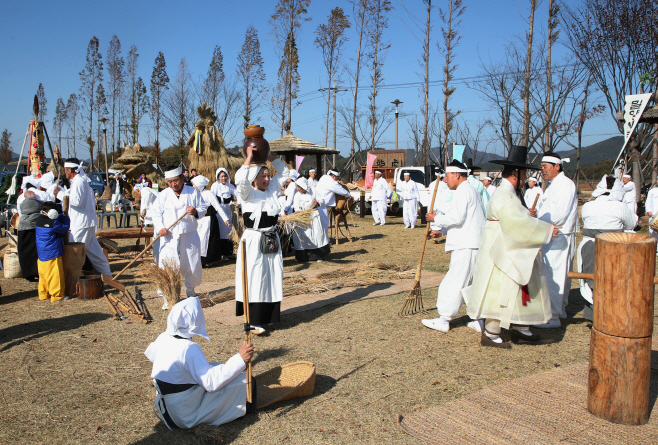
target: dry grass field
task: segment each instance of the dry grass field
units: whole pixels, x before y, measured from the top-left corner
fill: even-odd
[[[577,288],[571,290],[570,315],[563,328],[545,331],[541,344],[534,346],[515,346],[508,352],[479,347],[479,335],[465,326],[467,316],[457,319],[448,335],[429,330],[420,323],[421,315],[403,319],[396,316],[406,294],[299,312],[284,317],[271,334],[254,339],[257,350],[254,366],[255,375],[281,364],[302,360],[314,362],[318,371],[314,396],[285,402],[218,428],[220,443],[251,444],[414,444],[419,442],[396,426],[397,413],[408,413],[449,402],[498,381],[533,374],[556,367],[585,362],[588,358],[590,332],[581,316],[582,305]],[[37,299],[36,284],[21,279],[1,280],[3,294],[0,299],[0,444],[194,444],[211,442],[190,431],[169,431],[152,414],[155,393],[149,377],[151,365],[142,352],[166,327],[166,313],[160,310],[160,300],[146,299],[155,321],[147,326],[131,319],[114,321],[104,300],[73,301],[58,303],[42,302]],[[373,261],[416,266],[424,229],[404,230],[401,217],[392,216],[385,227],[372,227],[372,218],[354,219],[351,227],[354,243],[342,242],[323,263],[296,264],[291,256],[285,259],[285,269],[320,268],[330,265],[351,265]],[[212,341],[198,340],[209,359],[224,361],[236,352],[242,340],[241,328],[212,322],[207,327]],[[427,270],[446,272],[449,260],[442,243],[429,243],[423,266]],[[233,283],[234,265],[228,262],[204,271],[204,282]],[[424,290],[426,307],[434,308],[437,288]],[[134,285],[132,274],[127,272],[123,284]],[[114,272],[125,266],[126,260],[113,263]],[[122,242],[123,250],[135,242]]]

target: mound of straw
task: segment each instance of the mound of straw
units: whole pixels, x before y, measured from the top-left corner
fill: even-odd
[[[277,224],[280,228],[293,230],[297,227],[305,228],[310,226],[312,222],[314,217],[313,215],[316,209],[311,208],[309,209],[292,213],[292,214],[279,217]]]
[[[136,275],[142,278],[147,282],[151,284],[153,288],[161,290],[170,308],[181,300],[181,282],[182,278],[179,265],[173,259],[169,258],[163,261],[163,268],[147,263],[143,263],[140,265]]]

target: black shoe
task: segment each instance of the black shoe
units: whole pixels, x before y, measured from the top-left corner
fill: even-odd
[[[481,337],[481,346],[492,347],[504,349],[510,349],[511,347],[512,346],[508,343],[504,342],[499,343],[495,342],[488,337],[484,332],[482,332]]]
[[[532,334],[529,336],[524,334],[517,330],[513,329],[511,331],[511,341],[516,344],[520,342],[534,343],[538,343],[541,338],[538,334]]]

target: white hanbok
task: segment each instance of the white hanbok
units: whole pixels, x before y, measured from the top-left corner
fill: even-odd
[[[491,184],[485,188],[489,196],[489,198],[491,197],[497,188],[497,187],[492,184]]]
[[[210,191],[216,196],[220,206],[217,216],[219,224],[220,236],[220,242],[222,246],[222,255],[228,256],[233,254],[233,242],[229,237],[232,227],[232,216],[231,202],[235,201],[238,206],[238,198],[236,188],[230,181],[230,175],[226,169],[221,168],[216,171],[216,178],[219,174],[219,172],[224,171],[228,177],[227,185],[225,185],[218,181],[213,184]],[[224,223],[227,221],[230,222],[228,226]]]
[[[166,229],[182,215],[186,213],[188,207],[194,207],[197,212],[198,216],[186,215],[175,225],[170,229],[168,234],[160,238],[159,267],[163,267],[165,261],[172,260],[180,266],[180,271],[185,281],[186,295],[191,296],[196,296],[195,289],[202,282],[202,271],[200,257],[200,239],[198,231],[197,216],[200,220],[205,216],[208,205],[199,191],[190,186],[184,185],[178,197],[171,188],[164,189],[159,195],[154,205],[151,215],[154,227],[154,233],[159,233],[161,229]],[[158,289],[158,295],[163,296],[162,292]]]
[[[623,185],[624,190],[624,194],[623,201],[628,207],[631,212],[635,214],[637,213],[637,204],[636,199],[637,195],[635,183],[633,181],[629,181],[629,182]]]
[[[210,232],[211,224],[210,218],[216,218],[216,215],[212,217],[208,216],[204,216],[204,218],[200,218],[198,222],[198,230],[200,237],[201,246],[200,253],[202,257],[206,257],[208,252],[208,247],[211,234]],[[215,195],[209,190],[204,189],[201,193],[202,197],[208,205],[213,207],[219,215],[220,209],[220,205]],[[225,226],[222,221],[219,227],[221,228],[221,224]]]
[[[576,249],[575,233],[579,231],[578,202],[575,184],[561,171],[551,182],[540,199],[538,209],[538,218],[546,222],[560,227],[557,237],[551,238],[550,242],[542,246],[543,268],[551,299],[553,318],[566,315],[565,309],[568,303],[568,297],[571,287],[571,280],[567,275],[573,268],[573,260]]]
[[[398,184],[396,188],[397,191],[403,199],[403,218],[405,227],[409,227],[414,228],[417,220],[418,208],[417,208],[420,197],[417,185],[413,180],[409,179],[408,181],[404,181]]]
[[[146,212],[143,219],[145,225],[153,225],[152,216],[153,207],[159,195],[158,191],[148,187],[144,186],[140,190],[141,195],[140,204],[140,212]],[[159,257],[160,239],[157,239],[153,245],[152,249],[156,264],[158,264]],[[157,238],[157,233],[154,232],[152,240]]]
[[[452,252],[449,268],[438,289],[437,302],[437,311],[442,318],[449,320],[457,316],[463,301],[461,290],[470,285],[486,219],[483,212],[480,197],[476,190],[465,180],[453,192],[450,207],[450,211],[444,214],[437,212],[434,221],[429,225],[432,230],[447,230],[445,252]]]
[[[282,284],[283,280],[283,264],[281,243],[275,227],[281,210],[277,194],[288,178],[289,170],[283,161],[276,159],[271,162],[277,173],[271,180],[267,189],[263,192],[251,185],[262,166],[242,166],[236,173],[235,178],[237,193],[242,201],[243,220],[246,228],[242,236],[238,249],[235,282],[236,316],[242,315],[243,290],[242,283],[242,257],[243,241],[246,242],[246,253],[248,292],[250,307],[251,324],[257,326],[278,321],[280,304],[283,298]],[[279,244],[277,252],[265,254],[261,252],[261,239],[263,231],[274,235]]]
[[[487,190],[484,186],[481,181],[477,180],[472,174],[469,174],[467,178],[469,183],[476,191],[480,196],[483,210],[486,218],[487,214],[487,205],[490,198],[490,195]]]
[[[388,183],[383,177],[374,180],[371,190],[371,197],[372,213],[375,223],[378,224],[385,225],[386,220],[387,204],[388,197],[392,194],[392,192]]]
[[[318,209],[323,226],[328,233],[329,224],[328,209],[330,207],[335,207],[336,203],[336,194],[348,198],[351,196],[349,191],[344,188],[336,181],[330,175],[326,174],[319,179],[316,186],[313,191],[316,196],[324,201],[324,206]]]
[[[539,185],[535,185],[535,186],[526,190],[524,196],[524,200],[527,208],[530,209],[534,204],[536,197],[539,196],[539,200],[537,201],[537,207],[543,196],[543,192],[541,187]]]
[[[190,297],[179,302],[172,308],[167,320],[167,330],[148,346],[144,354],[153,364],[151,376],[156,387],[156,399],[154,410],[168,427],[191,428],[200,424],[219,426],[245,415],[246,411],[246,384],[245,363],[239,354],[235,354],[224,364],[217,362],[208,362],[200,345],[191,340],[195,336],[199,335],[209,341],[205,328],[205,318],[198,298]],[[169,385],[187,385],[191,387],[180,392],[163,394],[163,388]],[[168,425],[167,416],[176,425]]]
[[[324,228],[320,216],[318,209],[313,212],[313,218],[311,223],[307,228],[296,227],[293,233],[293,243],[295,251],[295,258],[299,261],[309,261],[311,255],[321,258],[330,253],[330,241]],[[298,190],[294,198],[293,207],[295,212],[303,211],[311,208],[315,199],[318,203],[320,208],[324,202],[320,198],[316,198],[312,192],[300,193]]]

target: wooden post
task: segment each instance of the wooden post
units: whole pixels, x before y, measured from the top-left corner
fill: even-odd
[[[638,425],[648,423],[650,411],[649,400],[651,364],[651,343],[653,328],[654,290],[654,276],[656,257],[656,240],[646,235],[626,233],[605,233],[597,236],[595,241],[594,300],[594,319],[591,337],[588,383],[588,411],[594,415],[615,423]]]
[[[322,161],[322,155],[320,154],[316,154],[316,177],[320,178],[323,172],[322,169],[321,159]]]

